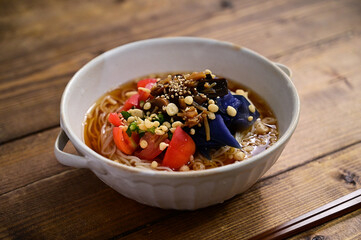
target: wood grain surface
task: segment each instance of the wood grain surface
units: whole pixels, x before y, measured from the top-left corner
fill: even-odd
[[[110,0],[15,1],[0,0],[0,214],[0,238],[9,239],[245,239],[307,212],[360,188],[361,178],[361,2],[357,0],[330,1],[326,0],[271,0],[243,1],[221,0],[182,1]],[[277,163],[248,191],[221,204],[196,211],[181,211],[163,210],[142,205],[119,194],[104,184],[89,170],[66,167],[58,163],[53,153],[54,142],[59,130],[59,103],[64,88],[76,71],[93,58],[110,49],[132,41],[164,36],[192,36],[212,38],[232,42],[252,49],[274,61],[285,64],[293,70],[293,80],[299,93],[301,101],[301,116],[298,128]],[[337,239],[361,239],[361,210],[352,213],[293,237],[292,239],[332,240]],[[69,143],[66,151],[76,153]]]

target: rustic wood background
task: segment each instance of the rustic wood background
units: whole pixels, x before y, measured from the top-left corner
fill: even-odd
[[[9,239],[196,239],[246,239],[272,227],[298,216],[360,188],[361,178],[361,0],[255,0],[238,1],[226,0],[177,1],[117,0],[68,0],[26,1],[0,0],[0,238]],[[94,57],[114,47],[137,40],[165,36],[197,36],[229,41],[252,49],[275,61],[285,64],[293,70],[293,79],[301,99],[301,117],[297,130],[279,160],[263,178],[248,191],[222,204],[195,211],[174,211],[157,209],[139,204],[120,195],[97,179],[89,170],[65,167],[58,163],[53,153],[54,140],[59,132],[59,104],[62,93],[67,83],[75,72]],[[361,239],[361,209],[352,213],[294,237],[293,239]],[[74,151],[69,145],[68,151]]]

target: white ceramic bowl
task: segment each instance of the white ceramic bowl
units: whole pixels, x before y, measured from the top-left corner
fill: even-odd
[[[124,45],[108,51],[92,60],[77,72],[68,84],[63,94],[61,102],[61,131],[55,144],[55,155],[62,164],[79,168],[88,168],[92,171],[105,183],[123,195],[144,204],[169,209],[187,209],[192,210],[220,203],[248,189],[275,163],[295,129],[299,118],[299,99],[295,88],[290,79],[290,69],[280,64],[276,64],[248,49],[229,43],[209,39],[186,37],[176,37],[145,40]],[[153,73],[166,72],[199,71],[209,69],[216,74],[242,83],[261,95],[269,104],[278,118],[280,137],[279,141],[267,150],[245,161],[209,170],[184,172],[164,172],[138,169],[117,163],[103,157],[85,145],[82,134],[82,124],[86,112],[97,99],[106,92],[131,79]],[[62,150],[69,139],[82,156],[72,155]]]

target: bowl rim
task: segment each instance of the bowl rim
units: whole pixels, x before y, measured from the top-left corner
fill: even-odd
[[[300,100],[296,89],[290,77],[285,73],[270,60],[254,51],[244,47],[239,46],[233,43],[208,38],[194,37],[164,37],[160,38],[154,38],[132,42],[116,47],[105,52],[96,57],[87,63],[76,72],[66,86],[62,95],[60,107],[60,123],[61,127],[66,133],[73,144],[84,156],[89,161],[89,156],[108,165],[113,166],[129,173],[160,178],[192,178],[217,174],[224,172],[229,172],[238,171],[239,168],[251,166],[265,157],[276,151],[285,144],[290,138],[295,130],[299,120],[300,110]],[[108,56],[113,55],[125,48],[134,47],[145,44],[160,43],[164,41],[170,43],[194,42],[220,45],[223,47],[234,48],[245,52],[257,58],[265,64],[271,66],[272,69],[282,75],[288,83],[288,85],[292,92],[292,96],[295,104],[295,110],[290,123],[283,135],[279,138],[277,142],[268,149],[246,160],[215,168],[196,171],[171,171],[158,171],[134,167],[119,163],[102,156],[86,145],[84,141],[75,134],[71,129],[67,127],[70,123],[66,119],[65,114],[67,106],[66,105],[66,100],[68,95],[77,79],[84,73],[104,59]],[[88,165],[91,170],[93,168]]]

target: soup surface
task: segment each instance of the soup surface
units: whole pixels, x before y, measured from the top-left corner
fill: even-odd
[[[135,167],[157,170],[176,171],[182,171],[201,170],[218,167],[247,159],[265,150],[274,144],[278,139],[277,121],[271,109],[261,97],[249,89],[233,81],[214,75],[209,69],[202,72],[163,74],[154,74],[133,80],[105,94],[91,107],[86,115],[84,123],[84,141],[92,149],[103,156],[120,163]]]

